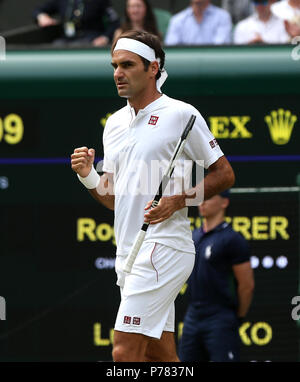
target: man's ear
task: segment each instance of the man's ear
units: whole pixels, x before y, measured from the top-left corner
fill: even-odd
[[[151,75],[152,73],[154,77],[155,77],[159,70],[159,65],[157,61],[155,61],[151,63],[150,65]]]
[[[229,198],[223,198],[222,205],[225,210],[229,205],[230,203]]]

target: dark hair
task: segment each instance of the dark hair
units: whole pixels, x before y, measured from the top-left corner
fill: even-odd
[[[146,12],[143,25],[143,30],[144,30],[158,36],[161,40],[161,35],[159,31],[158,30],[156,19],[151,6],[148,0],[141,0],[144,4],[146,7]],[[125,32],[129,30],[132,30],[132,24],[127,11],[127,6],[128,0],[126,1],[125,16],[125,21],[121,26],[122,33],[123,32]]]
[[[160,65],[159,70],[156,76],[157,81],[161,76],[162,69],[164,68],[165,62],[165,53],[163,50],[160,39],[156,36],[150,33],[143,31],[139,31],[131,30],[123,33],[117,38],[113,41],[111,49],[111,53],[113,53],[115,47],[118,40],[122,38],[128,38],[139,41],[145,44],[151,48],[155,51],[155,57],[160,59]],[[146,72],[150,66],[150,61],[142,57],[141,58],[144,64],[145,70]]]

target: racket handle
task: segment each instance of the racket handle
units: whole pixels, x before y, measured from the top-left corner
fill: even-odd
[[[146,231],[142,230],[141,229],[136,238],[130,253],[127,258],[125,264],[124,269],[123,267],[124,272],[129,273],[130,273],[134,262],[145,237]]]

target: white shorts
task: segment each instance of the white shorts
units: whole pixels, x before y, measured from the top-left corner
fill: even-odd
[[[117,256],[115,267],[118,278],[117,283],[121,290],[121,301],[115,324],[115,330],[126,332],[143,334],[147,336],[159,339],[163,331],[167,331],[174,332],[175,316],[175,309],[174,302],[183,285],[192,271],[194,265],[195,255],[190,253],[185,253],[158,243],[144,242],[138,254],[130,274],[124,273],[123,268],[126,257]]]

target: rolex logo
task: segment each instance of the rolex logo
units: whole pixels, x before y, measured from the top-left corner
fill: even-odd
[[[288,143],[291,137],[292,132],[295,124],[297,120],[297,115],[292,115],[290,111],[282,109],[278,109],[277,111],[273,110],[269,115],[265,116],[265,121],[268,125],[271,137],[273,142],[278,145],[283,145]]]

